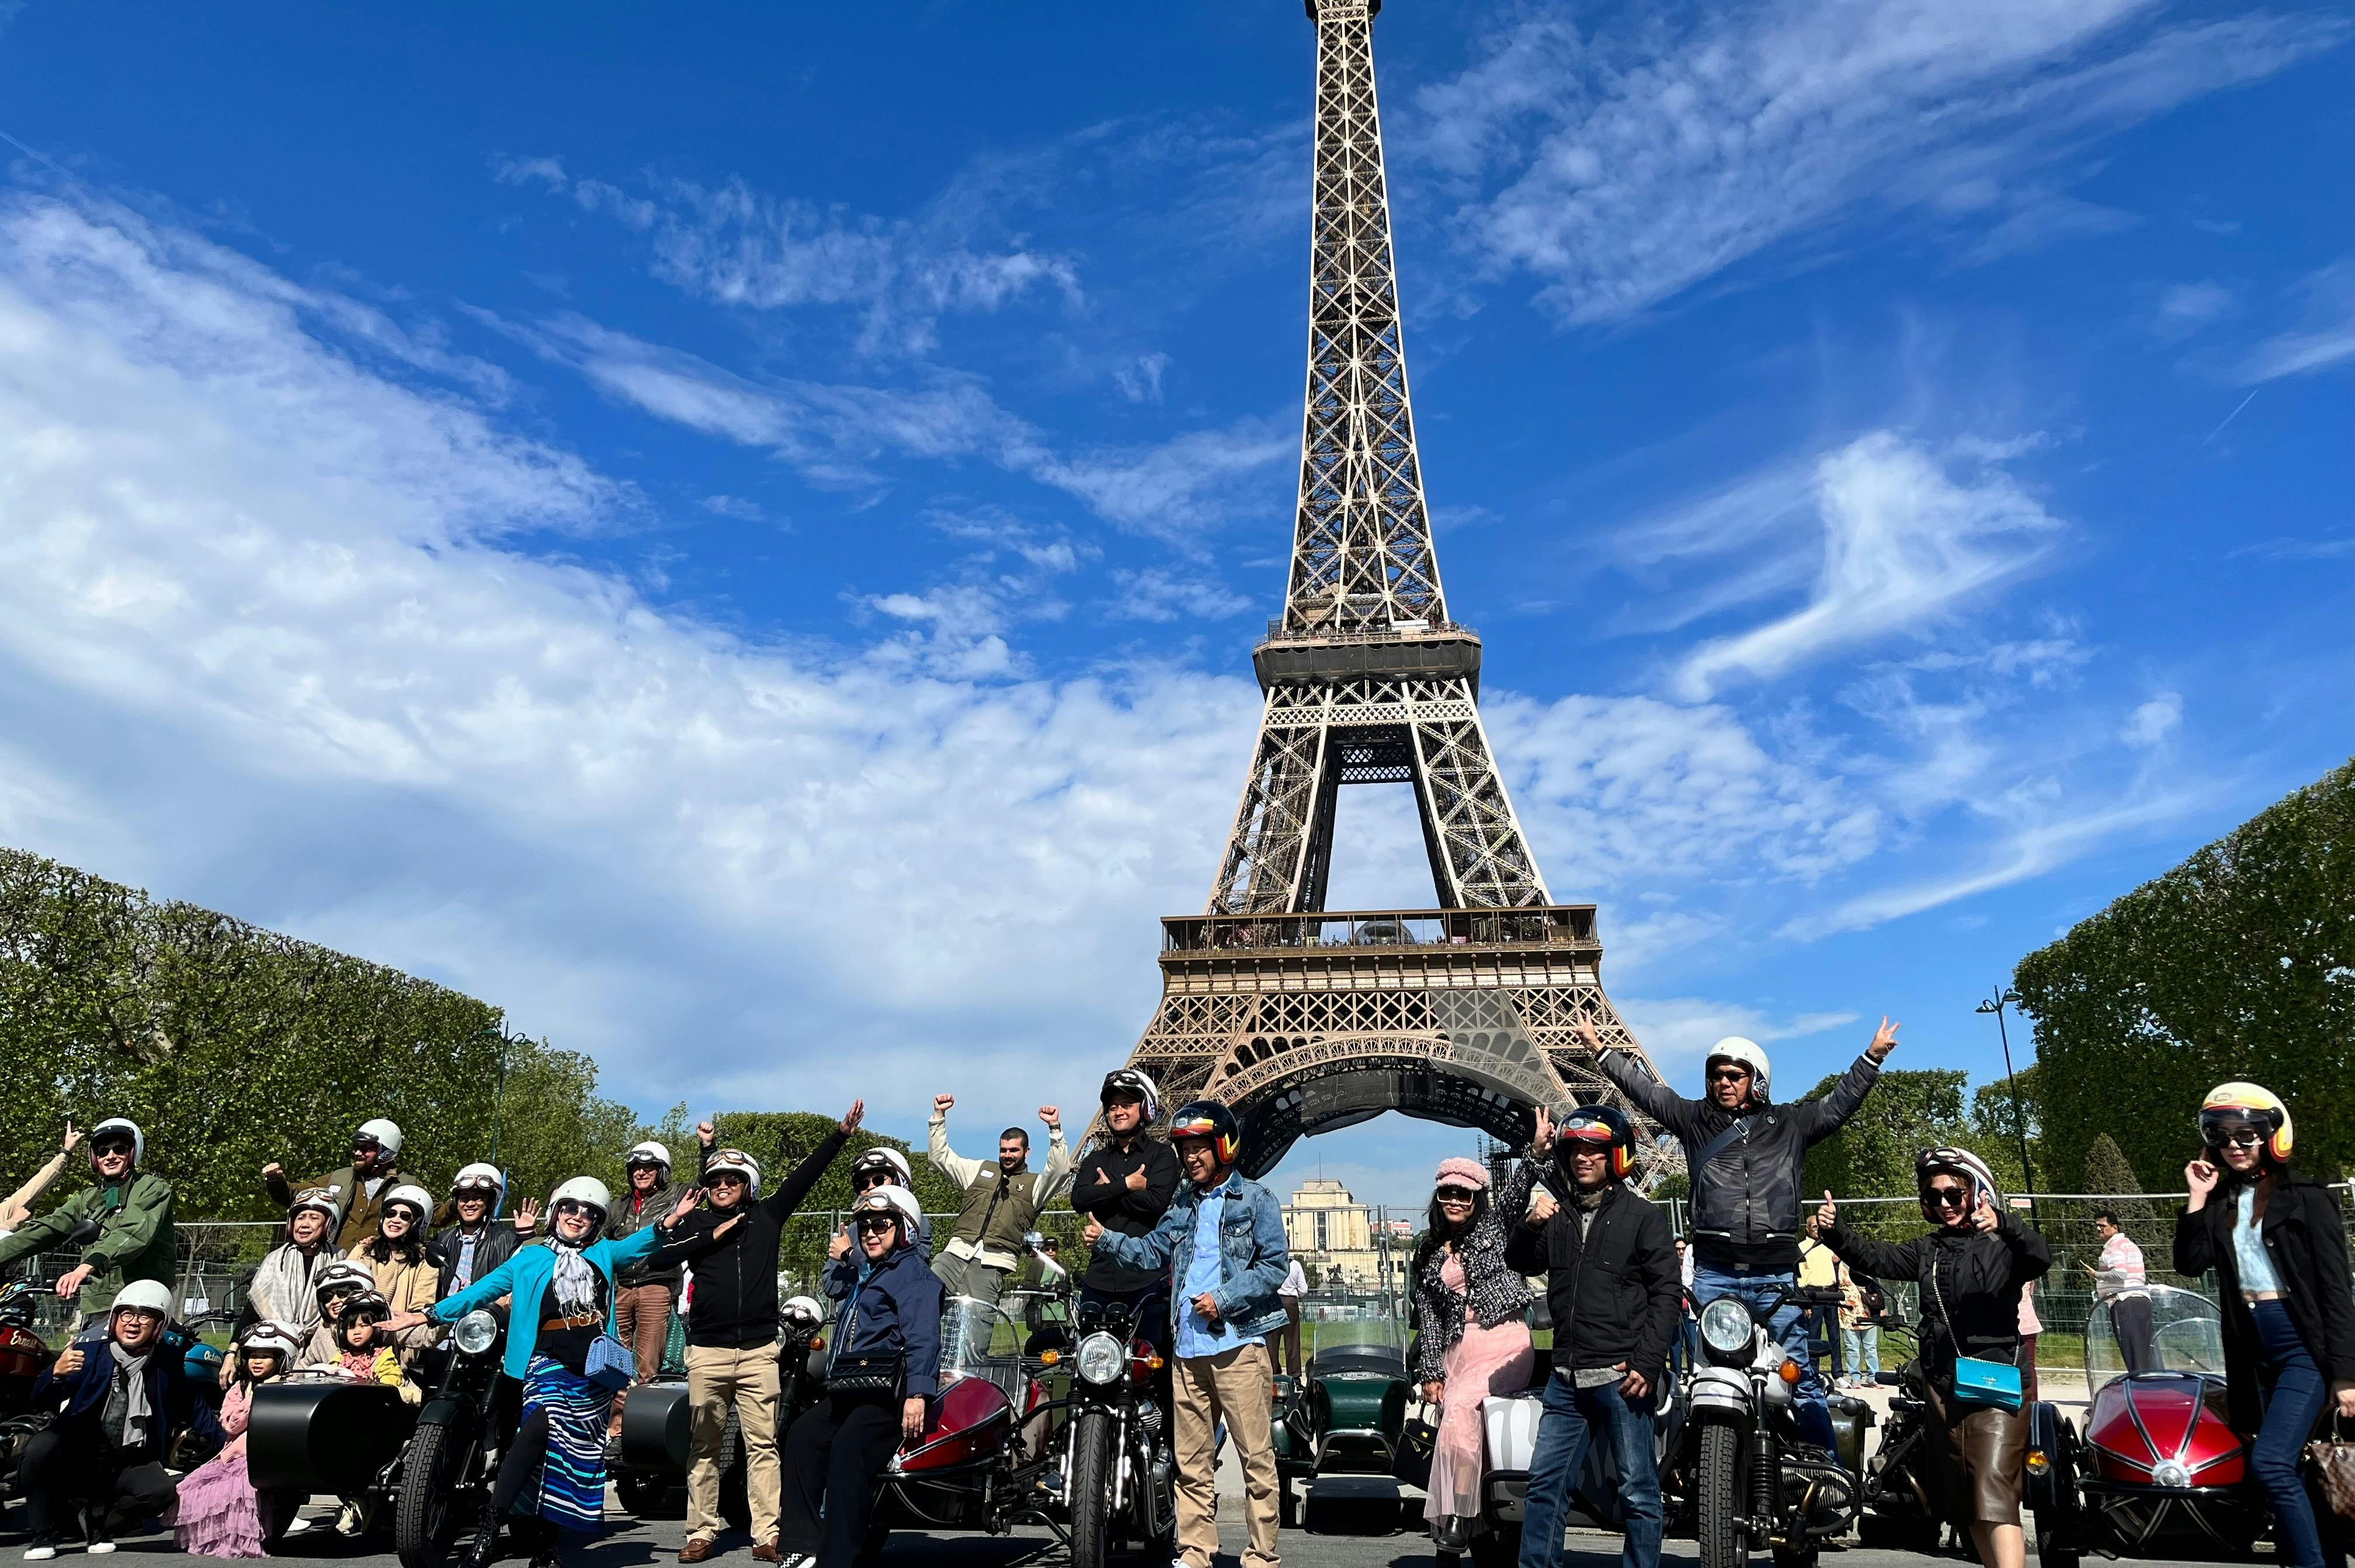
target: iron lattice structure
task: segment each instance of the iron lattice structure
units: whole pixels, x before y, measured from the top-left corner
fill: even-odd
[[[1409,393],[1369,30],[1381,0],[1306,0],[1318,42],[1307,377],[1295,530],[1284,609],[1253,653],[1265,703],[1253,762],[1204,914],[1164,921],[1162,1006],[1130,1058],[1161,1085],[1168,1104],[1205,1095],[1227,1102],[1246,1122],[1245,1169],[1269,1170],[1300,1136],[1353,1124],[1393,1109],[1524,1140],[1534,1105],[1615,1098],[1576,1031],[1584,1023],[1608,1044],[1642,1053],[1603,991],[1593,906],[1553,904],[1509,801],[1477,709],[1481,640],[1449,618],[1432,537]],[[1440,909],[1326,913],[1337,795],[1344,784],[1412,784]],[[1656,1168],[1675,1163],[1672,1147],[1650,1143],[1646,1158]]]

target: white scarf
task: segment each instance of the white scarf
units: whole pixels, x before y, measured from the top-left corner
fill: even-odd
[[[256,1269],[250,1294],[259,1299],[260,1316],[277,1318],[297,1328],[298,1335],[306,1336],[320,1323],[320,1312],[310,1283],[318,1266],[340,1259],[346,1255],[330,1243],[324,1243],[308,1257],[291,1241],[272,1251]]]
[[[555,1299],[561,1315],[570,1317],[594,1311],[597,1305],[598,1275],[579,1247],[565,1243],[559,1239],[554,1243],[555,1263],[552,1285]]]

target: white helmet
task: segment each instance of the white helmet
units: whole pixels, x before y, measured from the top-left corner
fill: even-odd
[[[261,1351],[276,1352],[289,1366],[303,1348],[300,1337],[293,1327],[276,1319],[262,1319],[251,1324],[235,1344],[241,1354]]]
[[[734,1171],[743,1176],[748,1184],[748,1196],[758,1196],[762,1175],[756,1160],[741,1150],[730,1147],[716,1150],[704,1164],[702,1178],[707,1185],[715,1174],[723,1171]]]
[[[314,1299],[323,1299],[329,1292],[338,1289],[351,1289],[364,1292],[373,1290],[375,1285],[374,1273],[365,1264],[349,1259],[337,1259],[318,1267],[312,1276],[312,1289]]]
[[[326,1215],[330,1230],[341,1224],[342,1206],[335,1189],[324,1187],[305,1188],[296,1194],[288,1210],[290,1221],[295,1213],[305,1211],[314,1211]]]
[[[1742,1036],[1724,1037],[1710,1049],[1704,1063],[1705,1073],[1710,1064],[1721,1060],[1730,1061],[1746,1068],[1752,1076],[1753,1100],[1761,1104],[1768,1100],[1771,1077],[1771,1065],[1766,1052],[1755,1042]]]
[[[633,1146],[625,1157],[625,1168],[643,1162],[650,1162],[658,1167],[663,1181],[669,1180],[673,1164],[671,1153],[664,1144],[654,1140],[646,1140]]]
[[[432,1197],[421,1187],[410,1184],[404,1184],[394,1188],[383,1198],[382,1210],[388,1210],[396,1202],[408,1204],[416,1211],[416,1217],[412,1223],[412,1228],[424,1225],[431,1218],[434,1206]]]
[[[114,1298],[110,1311],[134,1310],[151,1311],[168,1320],[171,1317],[175,1303],[171,1288],[160,1281],[138,1280],[126,1285]]]
[[[805,1295],[797,1295],[787,1299],[780,1307],[780,1315],[783,1318],[813,1328],[826,1321],[826,1311],[815,1299]]]
[[[560,1183],[551,1195],[550,1208],[568,1200],[580,1202],[596,1211],[601,1220],[611,1211],[611,1191],[604,1183],[591,1177],[579,1176]]]
[[[1100,1089],[1100,1103],[1117,1093],[1133,1094],[1142,1099],[1145,1123],[1148,1125],[1159,1119],[1160,1095],[1156,1083],[1149,1075],[1135,1068],[1124,1066],[1108,1072]]]
[[[144,1162],[144,1134],[137,1125],[124,1117],[112,1117],[98,1123],[89,1134],[92,1160],[96,1156],[96,1145],[99,1139],[110,1132],[128,1132],[133,1141],[133,1166],[134,1169]]]
[[[379,1145],[388,1157],[397,1158],[401,1149],[403,1138],[400,1128],[388,1118],[375,1118],[362,1123],[356,1131],[355,1141],[362,1137],[373,1139]]]
[[[855,1158],[849,1170],[854,1188],[864,1175],[878,1169],[889,1171],[898,1185],[912,1188],[912,1171],[909,1160],[900,1151],[887,1145],[879,1145],[862,1152]]]
[[[900,1221],[900,1245],[911,1245],[917,1240],[922,1223],[921,1206],[912,1192],[904,1186],[886,1184],[869,1189],[856,1200],[850,1211],[854,1219],[860,1214],[889,1210]]]
[[[497,1167],[485,1162],[474,1162],[463,1167],[453,1180],[453,1193],[471,1188],[487,1187],[503,1196],[505,1184],[503,1176]]]

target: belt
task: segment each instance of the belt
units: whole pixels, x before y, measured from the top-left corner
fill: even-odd
[[[539,1327],[542,1332],[570,1330],[602,1325],[603,1321],[602,1315],[591,1312],[543,1319]]]
[[[2254,1304],[2278,1301],[2284,1298],[2285,1293],[2277,1291],[2243,1291],[2244,1301]]]

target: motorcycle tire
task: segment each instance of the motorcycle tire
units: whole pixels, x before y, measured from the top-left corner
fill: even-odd
[[[1701,1568],[1743,1568],[1749,1555],[1749,1544],[1741,1522],[1747,1496],[1741,1467],[1742,1435],[1727,1423],[1710,1423],[1700,1433],[1699,1463],[1696,1467],[1697,1533]]]
[[[2064,1420],[2056,1423],[2054,1452],[2049,1456],[2051,1474],[2048,1483],[2056,1506],[2034,1510],[2035,1541],[2041,1568],[2081,1568],[2083,1554],[2083,1527],[2076,1497],[2076,1452],[2073,1428]]]
[[[473,1446],[444,1425],[421,1425],[415,1433],[403,1463],[395,1514],[395,1544],[401,1568],[448,1568],[450,1543],[468,1516],[465,1470],[472,1468]]]
[[[642,1471],[617,1471],[613,1478],[621,1507],[634,1517],[642,1519],[683,1516],[683,1505],[674,1507],[682,1489],[672,1477]]]
[[[719,1485],[719,1510],[725,1522],[739,1531],[750,1531],[751,1520],[748,1490],[747,1456],[737,1413],[730,1409],[722,1437],[722,1467]]]
[[[1115,1532],[1112,1499],[1115,1452],[1111,1415],[1102,1409],[1083,1409],[1070,1424],[1070,1547],[1071,1568],[1108,1568]]]

